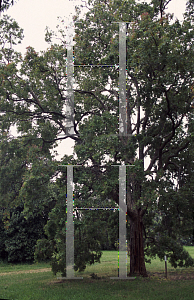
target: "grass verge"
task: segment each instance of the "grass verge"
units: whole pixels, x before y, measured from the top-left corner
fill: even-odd
[[[194,299],[194,266],[186,269],[177,268],[176,270],[168,265],[168,278],[166,279],[164,275],[164,263],[158,259],[152,260],[152,264],[146,264],[149,277],[145,278],[140,277],[133,280],[111,280],[110,277],[117,276],[118,254],[116,251],[104,251],[102,256],[101,263],[86,267],[85,272],[81,273],[76,272],[76,275],[84,277],[84,280],[57,280],[57,276],[55,276],[50,272],[38,272],[38,269],[46,269],[50,268],[49,263],[27,265],[21,264],[13,265],[0,263],[0,273],[6,273],[7,275],[0,276],[0,299],[29,300],[58,300],[64,299],[71,300],[75,299],[84,300],[91,299],[95,300],[104,299],[102,300],[111,299],[136,299],[140,300],[165,299],[173,300],[182,299],[189,300]],[[186,247],[190,254],[194,257],[194,247]],[[100,279],[92,279],[90,273],[96,273]],[[37,273],[24,273],[30,270],[37,270]],[[23,273],[14,274],[11,272],[20,272],[21,270]]]

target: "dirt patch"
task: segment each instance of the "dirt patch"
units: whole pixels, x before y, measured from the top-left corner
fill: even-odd
[[[49,281],[48,285],[58,284],[65,283],[65,281],[63,280],[56,280],[58,281],[55,280],[50,282]]]
[[[0,273],[0,276],[9,275],[15,275],[25,273],[36,273],[43,272],[47,272],[51,271],[51,268],[45,268],[43,269],[33,269],[29,270],[17,271],[10,272]]]
[[[193,274],[188,275],[187,274],[183,275],[172,275],[168,278],[171,280],[193,280],[194,278],[194,274],[192,275]]]
[[[194,278],[194,272],[187,272],[181,273],[183,274],[172,272],[174,273],[169,272],[167,275],[167,279],[165,278],[165,274],[163,273],[157,272],[153,272],[155,273],[149,273],[148,276],[150,279],[155,278],[153,279],[164,280],[168,280],[172,281],[177,280],[193,280]]]

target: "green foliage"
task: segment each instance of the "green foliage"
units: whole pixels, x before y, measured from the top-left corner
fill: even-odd
[[[194,266],[194,260],[189,254],[183,247],[183,246],[179,244],[176,240],[169,237],[167,232],[162,232],[164,233],[160,233],[157,239],[157,241],[151,248],[147,249],[146,254],[147,255],[153,258],[157,255],[160,259],[161,261],[164,260],[164,255],[166,255],[169,262],[174,268],[181,267],[187,267]]]
[[[29,217],[27,221],[22,214],[23,209],[23,205],[10,210],[10,214],[8,219],[4,214],[3,225],[2,230],[4,234],[3,239],[1,237],[1,242],[3,242],[2,247],[2,256],[6,256],[8,262],[34,262],[34,253],[36,241],[44,236],[43,228],[47,220],[43,218],[40,214],[37,214],[33,217]]]
[[[6,231],[4,227],[3,217],[3,213],[1,211],[0,218],[0,257],[1,259],[5,259],[7,258],[7,254],[5,250],[6,233]]]
[[[52,258],[53,251],[53,247],[52,242],[45,238],[41,239],[38,239],[36,243],[35,249],[34,256],[35,261],[40,261],[38,262],[50,260],[51,256]]]
[[[12,5],[14,4],[14,0],[0,0],[0,12],[2,12],[6,10]]]
[[[83,213],[79,211],[76,212],[76,217],[74,217],[74,243],[75,265],[75,270],[82,271],[86,268],[86,265],[90,265],[96,262],[100,262],[100,258],[102,253],[101,251],[103,247],[113,247],[118,238],[118,213],[116,213],[105,211],[96,211],[88,210],[87,212]],[[48,238],[48,239],[38,240],[35,252],[35,260],[40,261],[49,258],[51,259],[52,270],[54,273],[61,272],[64,276],[66,273],[66,229],[65,225],[66,221],[66,207],[63,199],[66,196],[62,193],[58,195],[58,200],[55,206],[49,214],[49,219],[45,227],[45,232]],[[112,217],[111,213],[115,215]]]

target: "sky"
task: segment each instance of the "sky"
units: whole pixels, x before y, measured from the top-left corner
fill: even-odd
[[[26,52],[26,47],[30,46],[34,47],[37,52],[42,50],[46,50],[49,46],[44,39],[46,26],[55,31],[56,29],[56,25],[60,22],[56,17],[62,17],[68,24],[75,13],[74,5],[85,5],[87,2],[80,0],[73,0],[75,1],[66,0],[15,0],[15,4],[7,10],[4,14],[7,14],[17,21],[20,27],[24,29],[24,38],[21,44],[15,47],[15,49],[23,54]],[[184,13],[186,4],[186,0],[172,0],[168,6],[168,11],[171,13],[180,20],[182,20],[182,14]],[[59,152],[58,160],[65,154],[69,155],[73,153],[73,148],[74,142],[69,138],[60,143],[60,145],[55,149]],[[85,8],[81,8],[82,15],[88,10]],[[147,1],[148,3],[151,1]]]

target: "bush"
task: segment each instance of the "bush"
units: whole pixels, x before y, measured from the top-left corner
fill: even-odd
[[[7,259],[7,252],[5,250],[5,246],[6,234],[3,221],[3,216],[4,215],[0,214],[0,258],[4,260],[5,259]]]
[[[46,222],[41,216],[37,214],[33,216],[31,216],[27,219],[25,219],[22,213],[24,207],[21,205],[11,211],[10,218],[7,228],[5,229],[4,244],[4,250],[7,254],[7,258],[8,262],[16,263],[19,262],[34,262],[34,255],[35,247],[37,240],[44,237],[44,232],[43,228]]]
[[[96,262],[100,262],[100,258],[102,254],[101,248],[101,244],[105,242],[103,232],[104,227],[104,223],[99,218],[99,213],[91,211],[82,215],[82,220],[74,219],[74,239],[75,271],[83,271],[86,267],[87,264],[92,264]],[[49,214],[49,219],[45,227],[45,232],[49,240],[43,239],[38,241],[35,252],[35,257],[36,261],[40,261],[45,259],[50,258],[53,273],[61,272],[62,276],[65,276],[66,272],[66,208],[63,201],[59,201]]]
[[[194,266],[194,260],[190,255],[183,247],[183,246],[179,244],[179,242],[175,240],[168,236],[165,232],[161,234],[160,235],[157,242],[151,247],[149,247],[145,250],[145,254],[150,257],[155,258],[157,254],[161,261],[162,260],[164,259],[164,253],[165,253],[171,266],[175,268],[180,267],[185,267]]]
[[[37,240],[36,246],[35,247],[35,251],[34,255],[35,261],[45,261],[50,260],[51,256],[52,257],[54,246],[53,242],[48,240],[45,238]]]

